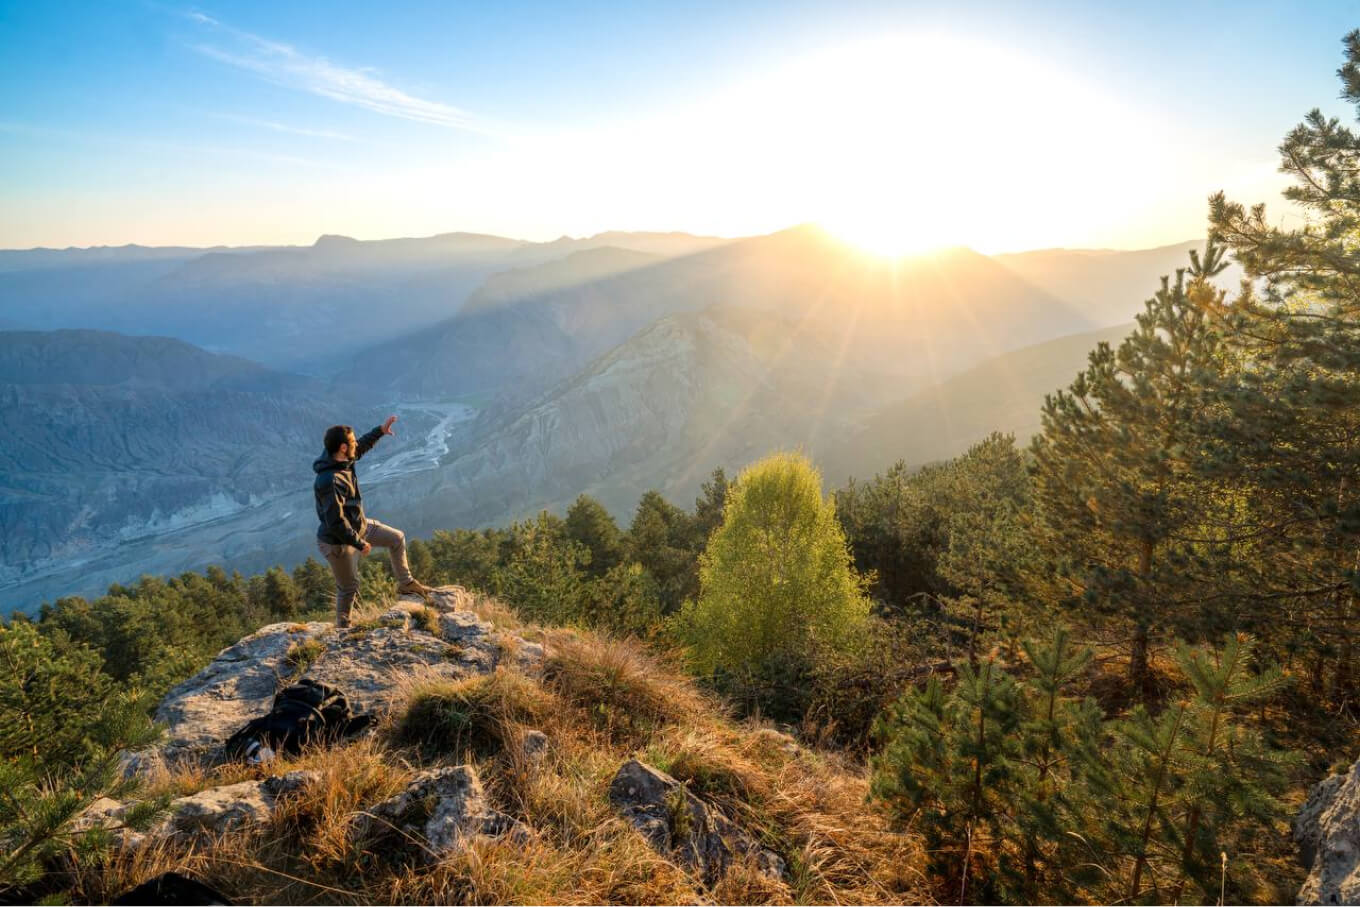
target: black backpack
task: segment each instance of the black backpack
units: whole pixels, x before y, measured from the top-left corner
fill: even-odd
[[[175,872],[169,872],[148,881],[110,901],[110,905],[230,905],[234,903],[220,892],[201,882]]]
[[[270,713],[251,721],[229,738],[224,747],[225,757],[229,760],[247,760],[263,747],[267,747],[277,754],[296,754],[312,743],[331,743],[367,727],[373,719],[370,715],[354,715],[344,693],[333,687],[308,678],[277,692]]]

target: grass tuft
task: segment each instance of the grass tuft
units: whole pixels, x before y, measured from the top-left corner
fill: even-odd
[[[285,654],[285,660],[293,677],[301,676],[326,650],[325,644],[313,636],[302,640],[291,643]]]
[[[543,720],[553,708],[552,696],[524,675],[501,669],[491,674],[455,681],[431,681],[415,686],[405,710],[392,727],[391,736],[396,745],[415,747],[423,758],[428,759],[443,755],[459,758],[466,754],[485,756],[497,754],[514,738],[515,725]]]

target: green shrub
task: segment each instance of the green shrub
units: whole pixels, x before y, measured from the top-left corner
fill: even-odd
[[[722,674],[741,683],[753,683],[773,669],[807,664],[824,654],[851,651],[863,642],[870,606],[862,591],[862,581],[853,569],[833,504],[822,496],[820,474],[802,454],[774,454],[748,467],[728,492],[722,525],[713,534],[700,563],[701,592],[696,602],[687,603],[674,622],[675,632],[686,646],[692,666],[703,674]]]

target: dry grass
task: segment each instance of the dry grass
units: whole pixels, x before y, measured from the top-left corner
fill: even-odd
[[[428,760],[444,756],[462,758],[468,755],[488,755],[505,749],[517,725],[543,721],[557,705],[550,693],[524,675],[501,668],[490,674],[454,681],[428,681],[417,684],[410,692],[407,706],[392,726],[391,737],[395,745],[416,747],[422,757]]]
[[[675,666],[633,642],[553,630],[541,637],[550,655],[540,680],[503,667],[490,675],[455,683],[412,678],[406,710],[392,717],[373,737],[346,746],[314,750],[271,766],[271,773],[303,768],[319,772],[320,780],[282,803],[268,825],[198,846],[162,844],[77,870],[69,894],[75,900],[102,902],[166,870],[180,870],[203,880],[243,903],[463,903],[474,904],[655,903],[915,903],[929,900],[918,838],[892,833],[866,803],[867,781],[861,768],[791,744],[788,737],[753,724],[735,725],[718,702],[698,691]],[[752,864],[738,861],[711,892],[653,849],[608,804],[608,787],[622,762],[635,755],[678,777],[787,862],[788,883],[765,878]],[[398,792],[420,769],[472,760],[494,805],[533,829],[529,842],[478,839],[462,852],[431,867],[378,858],[350,833],[355,815]],[[177,793],[254,776],[255,770],[239,768],[172,773],[155,780],[160,791]],[[547,734],[550,744],[541,759],[527,759],[519,742],[531,727]],[[499,603],[481,600],[493,614]]]
[[[713,721],[726,711],[716,699],[701,694],[676,665],[665,664],[636,640],[558,632],[548,638],[549,653],[544,666],[544,683],[577,712],[590,716],[592,726],[616,742],[639,746],[664,726],[677,723]]]

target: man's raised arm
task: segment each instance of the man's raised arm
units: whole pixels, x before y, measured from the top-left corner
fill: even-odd
[[[398,417],[390,415],[382,425],[376,427],[356,440],[356,450],[354,454],[354,460],[358,460],[365,454],[385,435],[393,435],[392,426]]]

